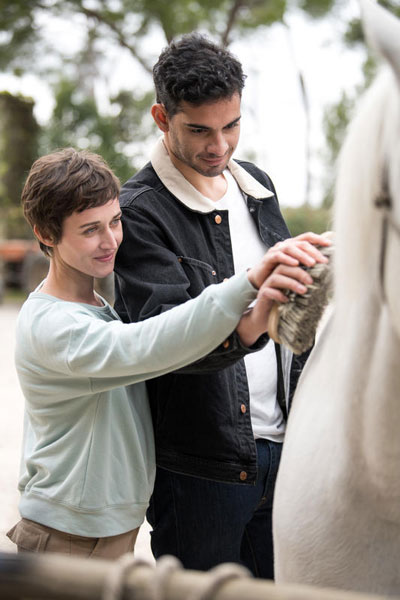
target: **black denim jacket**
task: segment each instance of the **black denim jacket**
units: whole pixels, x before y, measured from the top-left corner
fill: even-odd
[[[201,205],[202,201],[197,192],[188,188],[188,199],[197,194],[198,199],[182,201],[168,190],[175,185],[169,181],[172,163],[168,165],[169,170],[157,169],[163,182],[150,162],[124,185],[121,192],[121,202],[124,239],[116,259],[116,310],[126,323],[149,318],[197,296],[208,285],[220,282],[234,274],[234,270],[227,211]],[[256,450],[250,418],[249,394],[243,356],[260,348],[269,340],[264,334],[252,348],[243,347],[235,331],[221,346],[203,359],[181,370],[147,382],[155,432],[157,464],[163,468],[199,477],[228,482],[254,484],[256,477]],[[256,223],[262,240],[268,247],[290,235],[281,215],[272,182],[267,175],[250,163],[232,160],[229,168],[246,195],[248,208]],[[278,370],[278,400],[285,414],[301,369],[303,361],[289,358],[292,372],[283,374],[281,348],[276,345]],[[157,353],[157,339],[148,341]],[[249,194],[254,188],[257,198]]]

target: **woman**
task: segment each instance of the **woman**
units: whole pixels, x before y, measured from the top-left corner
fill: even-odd
[[[32,167],[22,193],[24,213],[50,262],[48,277],[22,306],[17,325],[16,367],[26,402],[26,412],[21,475],[19,485],[21,493],[20,511],[22,519],[8,534],[21,551],[45,551],[113,558],[133,549],[139,526],[143,521],[153,486],[155,463],[152,425],[144,380],[177,369],[200,358],[225,340],[236,327],[243,344],[251,347],[265,330],[272,299],[285,300],[282,287],[304,292],[311,278],[298,265],[324,259],[311,243],[292,240],[268,251],[260,264],[222,284],[209,286],[199,297],[156,317],[135,324],[123,324],[111,306],[93,290],[94,278],[104,277],[112,272],[116,253],[122,238],[119,202],[119,181],[101,158],[89,153],[66,149],[40,158]],[[241,316],[258,294],[254,309]]]

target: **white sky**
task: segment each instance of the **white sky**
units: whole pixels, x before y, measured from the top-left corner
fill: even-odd
[[[290,34],[283,25],[275,25],[263,31],[252,32],[243,40],[233,44],[230,49],[241,61],[248,76],[242,102],[242,133],[236,157],[245,158],[248,150],[254,154],[257,165],[267,171],[274,181],[281,204],[285,206],[297,206],[305,201],[305,118],[297,76],[297,68],[301,70],[306,84],[310,105],[312,161],[312,192],[310,202],[317,205],[323,197],[320,182],[323,167],[318,156],[324,148],[322,117],[324,107],[338,100],[343,89],[350,92],[361,79],[361,53],[346,49],[341,42],[341,35],[347,23],[334,18],[318,22],[305,19],[303,13],[292,14],[288,21]],[[19,79],[0,74],[0,89],[33,97],[36,103],[35,116],[43,124],[51,114],[53,103],[48,86],[32,74]],[[143,85],[145,78],[141,70],[132,66],[132,61],[127,53],[113,54],[109,53],[110,76],[106,84],[108,91],[131,85]],[[59,45],[71,46],[71,24],[64,21],[59,21],[52,26],[52,35]],[[354,0],[349,0],[346,7],[346,20],[359,14],[358,3]],[[165,42],[161,41],[158,49],[152,40],[149,52],[157,57]],[[73,23],[74,35],[79,38],[79,24]],[[98,92],[101,97],[103,92],[99,86]]]

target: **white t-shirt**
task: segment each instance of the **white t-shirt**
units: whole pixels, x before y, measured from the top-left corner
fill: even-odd
[[[244,357],[247,374],[250,396],[251,421],[255,438],[264,438],[276,441],[283,441],[285,426],[283,415],[276,398],[277,392],[277,364],[274,344],[271,339],[264,348],[257,352],[248,355]],[[259,235],[256,225],[247,207],[245,199],[235,180],[228,170],[224,170],[224,175],[228,184],[226,193],[215,205],[217,209],[228,210],[230,232],[235,272],[239,272],[253,266],[260,260],[267,250]]]

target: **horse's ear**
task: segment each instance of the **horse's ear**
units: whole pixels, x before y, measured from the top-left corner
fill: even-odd
[[[400,20],[373,0],[359,0],[362,14],[363,27],[368,43],[380,53],[390,64],[395,72],[400,83]]]

